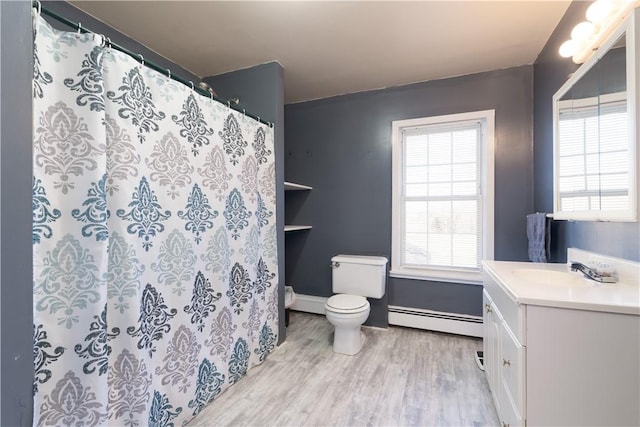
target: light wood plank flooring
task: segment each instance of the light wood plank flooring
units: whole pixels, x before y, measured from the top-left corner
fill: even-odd
[[[292,311],[287,332],[287,341],[273,352],[263,364],[250,370],[246,377],[228,389],[197,416],[189,425],[194,426],[467,426],[498,425],[498,419],[484,374],[475,364],[473,352],[482,348],[482,341],[478,339],[392,326],[387,330],[372,328],[362,328],[368,338],[363,349],[357,356],[338,355],[331,350],[330,340],[333,329],[324,316]]]

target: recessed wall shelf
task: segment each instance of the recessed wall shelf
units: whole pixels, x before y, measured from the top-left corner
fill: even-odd
[[[300,184],[284,181],[284,187],[285,191],[305,191],[312,190],[312,187]],[[307,230],[313,227],[309,225],[285,225],[285,232],[290,232],[294,231]]]
[[[299,231],[302,230],[312,229],[312,226],[306,225],[285,225],[285,232]]]
[[[284,181],[284,187],[285,191],[293,191],[310,190],[313,188],[309,186]]]

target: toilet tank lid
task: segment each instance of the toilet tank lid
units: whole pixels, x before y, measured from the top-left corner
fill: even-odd
[[[331,258],[332,263],[333,262],[357,264],[380,265],[386,265],[388,261],[387,258],[378,256],[370,256],[352,255],[348,255],[340,254],[342,255],[337,255]]]

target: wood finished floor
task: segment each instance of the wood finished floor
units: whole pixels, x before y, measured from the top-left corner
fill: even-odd
[[[498,425],[499,423],[484,374],[474,363],[474,351],[482,349],[482,341],[478,339],[392,326],[387,330],[363,327],[367,339],[363,349],[357,356],[347,356],[334,353],[329,343],[333,329],[324,316],[295,312],[291,312],[286,342],[274,351],[263,364],[250,370],[246,377],[228,389],[190,422],[189,426],[469,426]]]

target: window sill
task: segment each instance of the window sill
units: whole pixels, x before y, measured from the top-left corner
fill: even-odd
[[[416,273],[399,270],[395,270],[391,269],[389,273],[389,277],[414,280],[429,281],[475,285],[483,285],[482,274],[481,272],[470,273],[446,271],[447,272],[432,271],[425,273],[416,274]]]

